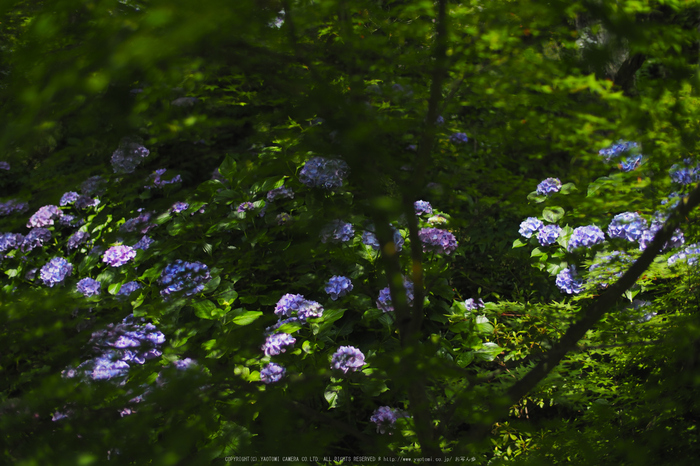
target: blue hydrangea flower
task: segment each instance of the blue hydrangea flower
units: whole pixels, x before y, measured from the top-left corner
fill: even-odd
[[[62,206],[66,206],[75,202],[79,197],[78,193],[70,191],[63,194],[60,200],[59,205]]]
[[[624,153],[631,151],[639,147],[636,142],[628,142],[620,140],[615,144],[607,148],[599,150],[599,154],[603,156],[606,162],[609,162],[619,157]]]
[[[158,282],[165,287],[159,292],[166,300],[173,294],[183,292],[185,296],[190,296],[194,294],[199,293],[203,290],[205,285],[211,278],[210,274],[206,265],[200,262],[186,262],[179,259],[165,267]]]
[[[332,355],[331,368],[337,370],[341,371],[346,374],[350,372],[358,371],[365,363],[365,356],[360,350],[352,346],[342,346]]]
[[[18,233],[4,233],[0,235],[0,252],[4,252],[16,249],[20,247],[23,242],[24,236]]]
[[[536,191],[538,195],[549,195],[560,191],[562,184],[558,178],[554,178],[550,177],[551,178],[547,178],[538,184]]]
[[[91,278],[82,278],[77,284],[77,290],[86,297],[96,296],[100,294],[100,290],[101,284],[100,282]]]
[[[349,167],[346,162],[338,159],[329,159],[321,157],[314,157],[307,162],[301,170],[299,174],[299,178],[302,183],[309,187],[321,187],[327,189],[339,188],[343,186],[343,182],[349,172]]]
[[[73,267],[66,259],[58,257],[54,257],[40,269],[40,277],[44,284],[51,287],[64,281],[67,276],[71,275]]]
[[[153,212],[140,212],[138,216],[130,219],[126,221],[122,226],[121,224],[120,230],[126,232],[131,232],[138,231],[141,233],[146,233],[152,228],[156,226],[150,222],[153,215]]]
[[[148,149],[135,140],[123,138],[117,150],[115,150],[111,158],[111,163],[113,167],[114,173],[132,173],[141,162],[143,158],[147,157],[150,153]]]
[[[284,333],[278,333],[270,335],[266,338],[265,344],[261,348],[264,352],[266,356],[271,356],[278,355],[281,353],[286,352],[286,347],[294,345],[296,341],[290,334]]]
[[[568,245],[568,251],[571,252],[581,247],[585,247],[587,248],[601,243],[605,241],[605,237],[603,231],[595,225],[589,225],[575,228],[571,236]]]
[[[119,267],[126,264],[131,260],[136,257],[136,251],[132,247],[123,245],[117,245],[119,246],[114,246],[108,249],[103,256],[102,261],[113,267]]]
[[[244,213],[248,211],[254,210],[254,204],[251,202],[242,202],[237,208],[237,212],[240,213]]]
[[[563,292],[570,294],[577,294],[583,291],[583,281],[578,278],[572,270],[571,268],[567,268],[559,273],[556,278],[556,284],[559,289]]]
[[[445,121],[443,116],[441,115],[440,115],[436,118],[435,123],[435,124],[439,126],[444,124]]]
[[[325,288],[326,293],[330,295],[331,299],[335,301],[340,297],[347,295],[353,289],[353,285],[350,279],[342,276],[332,276],[329,280]]]
[[[29,221],[26,226],[29,228],[35,228],[48,226],[54,224],[54,220],[56,220],[63,216],[63,212],[56,206],[52,205],[47,205],[40,208],[36,213],[32,215]]]
[[[174,203],[170,210],[174,213],[179,213],[188,209],[189,208],[189,204],[185,202],[177,202],[175,203]]]
[[[390,294],[390,287],[386,287],[380,291],[379,296],[376,302],[377,308],[385,312],[393,312],[394,310],[392,300]],[[411,306],[413,305],[414,295],[414,286],[413,282],[407,279],[404,279],[404,287],[406,295],[408,305]]]
[[[100,204],[100,200],[97,198],[93,198],[89,196],[80,196],[75,202],[74,206],[78,209],[85,209],[91,207],[95,207]]]
[[[58,220],[59,224],[64,226],[71,227],[77,227],[82,226],[86,221],[73,215],[67,214],[63,214]]]
[[[44,228],[33,228],[24,238],[22,245],[22,250],[25,252],[30,251],[37,247],[42,247],[44,243],[50,241],[51,237],[51,233],[48,229]]]
[[[596,283],[602,288],[607,288],[609,281],[615,278],[620,278],[633,262],[633,259],[626,253],[618,251],[613,251],[607,254],[601,254],[597,255],[593,264],[588,268],[591,273],[589,281],[592,283]]]
[[[642,235],[643,231],[647,229],[648,225],[647,221],[635,212],[625,212],[615,216],[608,227],[608,235],[612,238],[618,238],[625,239],[628,241],[637,241]]]
[[[529,217],[523,221],[520,225],[519,230],[520,235],[526,238],[529,238],[537,231],[545,225],[538,219],[534,217]]]
[[[700,165],[696,164],[690,159],[684,159],[683,163],[674,164],[669,171],[669,173],[674,182],[685,185],[690,184],[700,179]]]
[[[482,299],[475,300],[472,298],[470,298],[466,300],[464,304],[465,304],[466,310],[471,311],[475,311],[477,310],[485,307],[485,305]]]
[[[275,363],[268,363],[260,372],[261,381],[266,384],[269,384],[278,382],[282,379],[286,372],[286,369],[280,365]]]
[[[135,245],[134,243],[133,249],[147,250],[150,246],[151,244],[155,242],[155,240],[154,240],[149,237],[144,235]]]
[[[22,213],[27,211],[29,207],[28,203],[21,201],[17,199],[13,199],[0,203],[0,216],[6,216],[12,214],[13,212]]]
[[[124,283],[120,288],[118,294],[117,292],[117,296],[127,296],[134,292],[135,291],[142,288],[142,286],[138,283],[134,281],[129,281],[131,282]]]
[[[72,235],[69,238],[67,242],[67,248],[70,250],[75,249],[85,242],[89,239],[89,233],[81,231],[77,231]]]
[[[163,168],[155,171],[150,175],[147,181],[151,181],[151,185],[143,186],[147,189],[157,188],[161,188],[169,184],[177,183],[182,181],[180,174],[176,175],[169,180],[165,180],[160,178],[165,174],[167,170]]]
[[[341,220],[335,220],[324,227],[320,234],[322,243],[332,242],[336,243],[341,242],[346,242],[352,240],[354,233],[354,229],[352,225]]]
[[[449,231],[435,228],[422,228],[419,232],[419,237],[423,245],[423,250],[425,251],[432,250],[440,254],[450,254],[455,251],[458,245],[455,236],[451,233]]]
[[[294,199],[294,194],[293,190],[284,186],[270,190],[267,194],[266,197],[269,202],[272,202],[277,199],[282,198],[287,198]]]
[[[697,264],[700,256],[700,244],[694,243],[687,246],[682,250],[668,258],[667,262],[669,267],[675,265],[679,262],[687,262],[688,265],[692,266]]]
[[[623,172],[627,172],[632,171],[638,168],[641,164],[643,158],[642,155],[633,155],[628,157],[627,157],[620,160],[619,167]]]
[[[404,417],[405,415],[402,411],[385,406],[382,406],[375,410],[369,420],[377,425],[377,432],[383,434],[384,434],[394,428],[395,423],[399,417]]]
[[[0,169],[5,170],[10,170],[10,165],[8,162],[4,161],[0,161]]]
[[[372,230],[373,230],[374,226],[370,226],[368,231],[363,232],[362,239],[361,238],[362,243],[373,248],[375,250],[380,250],[380,244],[378,239]],[[397,251],[401,251],[405,241],[400,232],[392,227],[394,244]]]
[[[468,138],[466,134],[459,132],[455,132],[457,133],[453,133],[450,137],[450,142],[454,144],[465,144],[468,142]]]
[[[303,295],[295,294],[285,294],[278,302],[275,309],[274,313],[279,316],[291,317],[293,312],[298,311],[305,301],[306,301]]]
[[[433,212],[432,206],[429,202],[421,200],[417,200],[419,201],[415,201],[414,206],[416,215],[420,215],[424,214],[431,215]]]
[[[556,224],[543,226],[538,232],[537,235],[538,242],[543,246],[553,245],[557,240],[561,233],[562,229]]]
[[[298,317],[302,322],[311,317],[319,317],[323,314],[324,310],[320,303],[313,301],[309,300],[305,300],[302,304],[297,312]]]

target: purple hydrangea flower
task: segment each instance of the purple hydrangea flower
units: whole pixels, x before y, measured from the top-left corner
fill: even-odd
[[[364,231],[361,239],[362,243],[373,248],[375,250],[380,250],[380,244],[378,239],[372,230],[374,226],[370,226],[370,231]],[[392,227],[393,233],[393,238],[395,247],[397,251],[401,251],[405,241],[400,232]]]
[[[170,210],[174,213],[179,213],[189,208],[189,204],[185,202],[176,202],[171,208]]]
[[[529,238],[537,231],[545,225],[538,219],[534,217],[529,217],[520,224],[519,231],[520,235],[526,238]]]
[[[0,236],[0,252],[4,252],[16,249],[20,247],[23,242],[24,238],[23,234],[15,233],[2,233]]]
[[[416,215],[420,215],[424,214],[431,215],[433,212],[432,206],[429,202],[421,200],[419,200],[414,203],[414,206]]]
[[[265,343],[261,348],[264,352],[266,356],[271,356],[278,355],[281,353],[286,352],[286,346],[291,346],[295,344],[296,340],[289,334],[285,333],[278,333],[267,336]]]
[[[399,410],[391,408],[387,406],[383,406],[375,410],[369,420],[377,425],[377,433],[385,434],[387,430],[393,429],[395,423],[399,417],[403,417],[406,415]]]
[[[298,317],[302,322],[311,317],[319,317],[323,315],[324,309],[319,302],[309,300],[305,300],[301,305],[297,313]]]
[[[71,227],[77,227],[86,224],[84,220],[73,215],[65,214],[58,219],[60,225]]]
[[[605,241],[605,237],[603,231],[595,225],[589,225],[587,226],[578,227],[573,231],[568,244],[568,251],[570,252],[584,246],[587,248]]]
[[[596,283],[602,288],[607,288],[609,279],[621,277],[633,261],[631,257],[624,252],[616,251],[610,253],[597,256],[594,263],[589,268],[590,274],[589,282]]]
[[[47,205],[40,208],[36,213],[32,215],[29,221],[26,226],[29,228],[45,227],[46,226],[53,225],[55,220],[59,219],[64,213],[56,206],[52,205]]]
[[[286,372],[286,369],[280,365],[275,363],[268,363],[260,372],[261,381],[266,384],[269,384],[278,382],[282,379]]]
[[[10,170],[10,165],[8,162],[4,161],[0,161],[0,169],[5,170]]]
[[[91,207],[95,207],[100,204],[100,200],[97,198],[93,198],[89,196],[79,196],[75,203],[75,208],[82,210]]]
[[[625,158],[621,160],[618,166],[623,172],[627,172],[632,171],[638,168],[641,164],[643,158],[642,155],[634,155]]]
[[[465,301],[465,306],[468,311],[475,311],[477,310],[485,307],[485,305],[482,299],[475,300],[472,298],[470,298]]]
[[[457,133],[453,133],[450,137],[450,141],[454,144],[465,144],[468,142],[468,138],[466,134],[459,132],[455,132]]]
[[[329,241],[337,243],[338,242],[346,242],[352,240],[354,233],[354,229],[352,225],[341,220],[335,220],[324,227],[321,232],[321,242],[326,243]]]
[[[65,206],[73,203],[78,200],[79,196],[77,192],[73,192],[71,191],[63,194],[60,200],[59,205],[61,206]]]
[[[190,369],[198,368],[197,367],[198,365],[196,361],[190,358],[186,358],[184,359],[180,359],[173,362],[174,367],[178,370],[183,371]]]
[[[561,233],[562,229],[557,225],[545,225],[538,231],[537,238],[541,246],[546,246],[551,245],[555,243]]]
[[[288,213],[281,213],[277,215],[276,220],[277,225],[282,225],[286,224],[290,222],[292,218]]]
[[[690,159],[684,159],[683,163],[674,164],[669,171],[669,173],[674,182],[685,185],[690,184],[700,179],[700,165],[696,164],[693,166],[694,162]]]
[[[556,178],[551,178],[547,178],[538,184],[536,191],[538,195],[549,195],[560,191],[562,184],[560,180]]]
[[[353,288],[351,280],[345,277],[341,276],[332,276],[329,280],[325,288],[326,293],[328,293],[332,300],[336,300],[340,297],[347,295]]]
[[[0,203],[0,216],[5,216],[9,215],[14,212],[21,213],[28,211],[29,206],[27,202],[20,201],[17,199],[12,199],[7,201]]]
[[[619,142],[607,148],[599,150],[599,155],[603,156],[606,162],[609,162],[618,157],[624,153],[628,152],[637,148],[638,144],[635,142],[628,142],[620,140]]]
[[[321,157],[314,157],[307,162],[301,170],[299,174],[299,178],[302,183],[309,187],[321,187],[326,189],[330,189],[342,187],[344,179],[349,174],[349,167],[346,162],[338,159],[329,159]]]
[[[444,124],[445,121],[443,116],[440,115],[436,118],[435,123],[435,124],[439,126]]]
[[[51,233],[48,229],[44,228],[33,228],[24,238],[22,245],[22,250],[25,252],[33,250],[34,248],[43,246],[43,244],[51,239]]]
[[[618,238],[625,239],[628,241],[635,241],[639,240],[648,225],[647,221],[635,212],[625,212],[615,216],[608,227],[608,235],[612,238]]]
[[[274,313],[279,316],[291,317],[292,313],[299,310],[302,305],[306,301],[303,295],[295,294],[285,294],[278,302],[275,309]]]
[[[144,235],[135,245],[134,243],[133,249],[147,250],[150,246],[151,244],[155,242],[155,240],[154,240],[149,237]]]
[[[100,290],[101,284],[100,282],[91,278],[82,278],[77,284],[77,290],[81,293],[86,297],[96,296],[100,294]]]
[[[126,264],[131,260],[136,257],[136,251],[132,247],[123,245],[117,245],[119,246],[114,246],[108,249],[103,256],[102,261],[113,267],[119,267]]]
[[[81,184],[81,192],[86,196],[91,196],[103,193],[103,187],[105,180],[100,176],[94,176],[89,178]]]
[[[88,232],[78,231],[69,237],[67,243],[67,247],[69,250],[76,249],[80,245],[84,243],[88,240],[89,236]]]
[[[376,302],[377,308],[385,312],[393,312],[394,309],[390,293],[390,287],[386,287],[380,291],[379,296]],[[413,305],[414,295],[414,284],[410,280],[404,279],[404,287],[406,295],[408,305],[411,306]]]
[[[254,210],[254,204],[251,202],[243,202],[238,206],[237,211],[239,213],[245,213],[243,212]]]
[[[457,246],[457,241],[453,234],[446,230],[434,228],[422,228],[419,232],[419,237],[423,245],[423,251],[432,250],[438,253],[450,254],[456,250]]]
[[[694,243],[687,246],[682,250],[668,258],[667,262],[668,266],[672,266],[680,262],[687,262],[688,265],[692,266],[697,264],[700,256],[700,244]]]
[[[186,262],[179,259],[165,267],[159,280],[160,284],[165,287],[159,292],[165,299],[169,298],[172,294],[183,292],[185,296],[190,296],[194,294],[199,293],[203,290],[205,285],[211,278],[210,274],[206,265],[200,262]]]
[[[352,346],[341,346],[332,356],[331,365],[332,369],[339,370],[346,374],[350,372],[358,371],[365,363],[365,356],[360,350]]]
[[[114,173],[132,173],[141,162],[143,158],[147,157],[150,153],[148,149],[141,145],[138,141],[127,138],[123,138],[120,143],[118,148],[114,152],[111,158],[111,163],[113,167]]]
[[[269,202],[273,202],[275,200],[279,198],[289,198],[294,199],[294,194],[293,190],[282,185],[281,187],[273,189],[268,192],[266,197]]]
[[[577,278],[574,271],[570,267],[562,271],[557,275],[556,280],[556,285],[562,292],[566,292],[568,294],[577,294],[583,291],[583,281]]]
[[[138,283],[134,281],[129,282],[125,283],[120,287],[118,294],[117,292],[117,296],[127,296],[134,292],[135,291],[142,288],[142,286]]]
[[[121,224],[120,230],[126,232],[131,232],[138,231],[141,233],[146,233],[152,228],[156,226],[150,222],[153,215],[153,212],[140,212],[138,216],[130,219],[126,221],[122,226]]]
[[[64,281],[67,276],[71,275],[73,267],[68,261],[63,258],[58,257],[54,257],[40,269],[40,277],[46,286],[52,287]]]
[[[182,181],[181,177],[179,174],[175,176],[169,180],[165,180],[161,178],[167,171],[166,169],[158,169],[151,174],[148,179],[153,184],[144,186],[146,189],[150,189],[154,187],[161,188],[165,186],[165,185],[177,183]]]

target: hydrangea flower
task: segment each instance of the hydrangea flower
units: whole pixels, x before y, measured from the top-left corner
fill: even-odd
[[[237,211],[239,213],[245,213],[243,212],[254,210],[254,204],[251,202],[243,202],[238,206]]]
[[[568,251],[571,252],[581,247],[585,247],[587,248],[601,243],[605,241],[605,237],[603,231],[595,225],[590,225],[586,226],[578,227],[573,231],[568,244]]]
[[[292,313],[299,310],[300,308],[306,300],[303,295],[295,294],[286,294],[277,302],[274,313],[279,316],[291,317]]]
[[[156,226],[149,222],[154,214],[150,212],[142,212],[136,217],[132,218],[128,220],[120,227],[120,231],[129,232],[139,231],[141,233],[146,233],[152,228]]]
[[[420,215],[424,214],[431,215],[433,212],[432,206],[429,202],[421,200],[417,200],[419,201],[415,201],[414,206],[416,214],[416,215]]]
[[[551,178],[547,178],[538,184],[536,191],[538,195],[544,195],[546,196],[560,191],[562,184],[558,178],[554,178],[550,177]]]
[[[71,275],[73,267],[66,259],[58,257],[54,257],[40,269],[40,277],[44,284],[51,287],[64,281],[67,276]]]
[[[330,295],[331,299],[335,301],[340,297],[347,295],[353,288],[351,280],[345,277],[341,276],[333,276],[328,282],[325,288],[326,293]]]
[[[299,174],[299,178],[302,183],[309,187],[321,187],[327,189],[339,188],[343,186],[343,182],[349,172],[349,167],[346,162],[338,159],[329,159],[321,157],[314,157],[307,162],[301,170]]]
[[[621,140],[607,148],[601,149],[598,154],[603,156],[606,162],[609,162],[623,154],[637,148],[638,144],[635,142],[628,142]]]
[[[685,185],[690,184],[700,179],[700,165],[696,164],[694,167],[691,159],[684,159],[683,163],[674,164],[669,171],[669,173],[674,182]]]
[[[86,196],[91,196],[103,193],[103,187],[105,180],[100,176],[94,176],[89,178],[81,184],[81,192]]]
[[[692,266],[698,263],[698,259],[700,255],[700,244],[694,243],[687,246],[682,250],[668,258],[667,262],[669,266],[673,266],[679,262],[687,262],[688,265]]]
[[[600,287],[605,288],[608,286],[608,282],[612,279],[621,277],[628,267],[632,264],[633,260],[630,256],[623,252],[617,251],[610,252],[612,253],[596,255],[595,262],[589,267],[590,275],[590,282],[597,283]]]
[[[183,292],[185,296],[190,296],[194,294],[199,293],[203,290],[205,285],[211,278],[210,274],[206,265],[200,262],[187,262],[179,259],[174,262],[166,266],[161,275],[159,282],[164,288],[159,292],[166,300],[173,294]]]
[[[294,194],[293,190],[284,186],[270,190],[267,194],[266,197],[269,202],[273,202],[275,200],[279,198],[289,198],[294,199]]]
[[[15,233],[2,233],[0,236],[0,252],[5,252],[9,250],[13,250],[19,248],[23,242],[24,238],[23,234]]]
[[[282,225],[286,224],[290,222],[292,218],[288,213],[281,213],[277,215],[276,220],[277,225]]]
[[[365,363],[365,356],[360,350],[352,346],[342,346],[332,355],[331,368],[337,370],[341,371],[346,374],[350,372],[358,371]]]
[[[63,194],[60,200],[59,205],[62,206],[66,206],[73,203],[78,200],[79,196],[77,192],[73,192],[71,191]]]
[[[96,296],[100,294],[100,290],[101,284],[100,282],[91,278],[82,278],[77,284],[77,290],[86,297]]]
[[[75,249],[79,246],[87,241],[89,237],[89,233],[82,231],[78,231],[70,236],[67,242],[67,248],[70,250]]]
[[[612,238],[618,238],[625,239],[628,241],[636,241],[640,239],[644,230],[648,228],[648,222],[635,212],[625,212],[615,216],[608,227],[608,235]]]
[[[33,228],[24,238],[22,245],[22,250],[25,252],[30,251],[37,247],[42,247],[46,241],[47,243],[51,238],[51,233],[48,229],[44,228]]]
[[[317,302],[309,300],[305,300],[301,305],[297,312],[297,316],[302,322],[311,317],[319,317],[324,313],[324,308]]]
[[[174,203],[170,210],[174,213],[179,213],[189,208],[189,204],[185,202],[178,202]]]
[[[59,224],[64,226],[71,227],[77,227],[86,224],[84,220],[75,216],[68,214],[63,214],[58,220]]]
[[[621,160],[618,166],[623,172],[627,172],[632,171],[636,169],[641,165],[642,159],[642,155],[634,155],[625,158]]]
[[[63,213],[57,206],[53,205],[47,205],[40,208],[36,213],[32,215],[28,223],[26,224],[27,228],[33,228],[49,226],[54,224],[54,220],[56,220],[61,217]]]
[[[523,221],[520,225],[519,230],[520,235],[526,238],[529,238],[537,231],[545,225],[538,219],[534,217],[529,217]]]
[[[399,410],[391,408],[387,406],[383,406],[376,409],[370,418],[370,421],[376,424],[378,433],[385,434],[387,430],[393,429],[395,423],[399,417],[403,417],[406,415]]]
[[[485,305],[482,299],[475,300],[472,298],[470,298],[465,301],[465,306],[468,311],[475,311],[477,310],[485,307]]]
[[[423,251],[432,250],[440,254],[450,254],[456,250],[457,246],[457,242],[455,236],[451,233],[449,231],[435,228],[422,228],[419,232],[419,237],[423,245]]]
[[[17,199],[12,199],[7,201],[0,203],[0,216],[5,216],[9,215],[14,212],[21,213],[28,211],[29,206],[27,202],[20,201]]]
[[[292,317],[285,319],[281,319],[277,322],[271,326],[266,328],[264,334],[267,336],[272,334],[276,331],[282,326],[289,323],[297,323],[302,324],[304,323],[300,318],[296,317]]]
[[[151,244],[155,242],[155,240],[154,240],[149,237],[144,235],[135,245],[134,243],[133,249],[147,250],[150,246]]]
[[[576,277],[575,273],[571,268],[567,268],[562,271],[557,275],[556,280],[556,284],[559,289],[563,292],[570,294],[577,294],[583,291],[583,281]]]
[[[561,233],[562,229],[557,225],[553,224],[544,226],[538,231],[537,236],[538,241],[541,246],[546,246],[554,244],[557,240]]]
[[[379,296],[376,302],[377,308],[385,312],[393,312],[394,309],[390,293],[390,287],[386,287],[380,291]],[[408,305],[411,306],[413,305],[414,295],[414,283],[407,279],[404,279],[404,287],[406,295]]]
[[[380,250],[380,244],[378,239],[375,234],[371,231],[364,231],[362,237],[362,243],[373,248],[375,250]],[[400,232],[392,227],[393,233],[393,240],[397,251],[401,251],[405,241]],[[370,226],[370,230],[374,227]]]
[[[179,174],[175,176],[169,180],[165,180],[161,178],[167,171],[165,168],[154,171],[148,178],[148,180],[152,183],[143,187],[147,189],[151,189],[154,187],[161,188],[169,184],[177,183],[183,181]]]
[[[131,260],[136,257],[136,251],[132,247],[123,245],[117,245],[119,246],[114,246],[108,249],[103,256],[102,261],[113,267],[119,267],[126,264]]]
[[[4,161],[0,161],[0,169],[5,170],[10,170],[10,165],[8,162]]]
[[[260,372],[260,378],[263,383],[268,384],[279,382],[286,373],[286,369],[280,365],[275,363],[268,363]]]
[[[79,196],[74,205],[78,209],[85,209],[91,207],[95,207],[100,204],[100,200],[97,198],[93,198],[89,196]]]
[[[135,291],[142,288],[142,286],[138,283],[134,281],[129,281],[131,282],[124,283],[120,288],[118,294],[117,292],[117,296],[127,296],[134,292]]]
[[[450,142],[454,144],[465,144],[468,142],[468,138],[466,134],[459,132],[455,132],[457,133],[453,133],[450,137]]]
[[[278,355],[281,353],[286,352],[286,346],[291,346],[295,344],[296,340],[289,334],[285,333],[278,333],[267,336],[265,343],[261,348],[264,352],[266,356],[271,356]]]
[[[341,220],[335,220],[324,227],[321,231],[321,240],[323,243],[332,242],[336,243],[341,242],[346,242],[352,240],[354,233],[354,229],[352,224],[344,222]]]
[[[114,173],[132,173],[141,162],[145,158],[150,154],[149,150],[139,143],[138,141],[127,138],[123,138],[120,143],[118,148],[114,152],[111,158],[111,163],[113,167]]]

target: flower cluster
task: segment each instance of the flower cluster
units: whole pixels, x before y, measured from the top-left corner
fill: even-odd
[[[683,163],[674,164],[669,171],[669,173],[673,181],[680,184],[687,185],[699,180],[700,178],[700,165],[696,164],[695,165],[691,159],[684,159]]]
[[[49,226],[54,224],[54,220],[56,220],[63,216],[63,212],[55,205],[47,205],[42,207],[34,214],[30,218],[27,224],[27,228],[33,228]]]
[[[172,206],[170,210],[174,213],[179,213],[188,209],[189,208],[189,204],[185,202],[177,202],[172,205]]]
[[[93,198],[89,196],[79,196],[74,205],[78,209],[85,209],[91,207],[95,207],[100,204],[100,200],[97,198]]]
[[[380,291],[379,296],[376,302],[377,308],[385,312],[393,312],[394,309],[390,293],[390,287],[386,287]],[[408,305],[411,306],[413,305],[414,295],[414,283],[407,279],[404,279],[404,287],[406,295]]]
[[[618,238],[625,239],[632,242],[639,240],[643,232],[647,229],[648,225],[647,221],[641,217],[637,212],[625,212],[615,216],[609,225],[608,230],[608,235],[612,238]]]
[[[338,159],[329,159],[321,157],[314,157],[307,162],[301,170],[299,174],[299,180],[308,187],[322,187],[326,189],[330,189],[342,187],[343,183],[349,172],[349,167],[346,162]]]
[[[0,203],[0,216],[6,216],[12,214],[13,212],[22,213],[27,211],[29,207],[28,203],[16,199],[12,199],[7,201]]]
[[[352,224],[344,222],[341,220],[334,220],[322,229],[320,234],[322,243],[332,242],[336,243],[341,242],[346,242],[352,240],[354,233],[354,229]]]
[[[0,236],[0,252],[5,252],[9,250],[13,250],[19,248],[22,243],[24,239],[24,236],[18,233],[2,233]]]
[[[146,189],[150,189],[154,187],[161,188],[169,184],[177,183],[183,181],[179,174],[175,176],[169,180],[165,180],[161,178],[167,171],[166,169],[159,169],[150,174],[148,180],[153,184],[144,186]]]
[[[96,296],[100,294],[101,283],[98,281],[91,278],[82,278],[77,284],[77,290],[86,297]]]
[[[370,418],[370,421],[376,424],[378,433],[385,434],[387,430],[391,430],[399,417],[404,417],[405,415],[402,411],[385,406],[383,406],[376,409]]]
[[[465,306],[468,311],[475,311],[477,310],[485,307],[485,305],[482,299],[475,300],[472,298],[470,298],[465,301]]]
[[[59,224],[64,226],[73,227],[77,227],[86,224],[84,220],[72,215],[68,214],[63,214],[58,220]]]
[[[420,215],[425,214],[430,215],[433,213],[433,209],[430,203],[426,201],[420,200],[416,201],[415,200],[414,206],[416,215]]]
[[[37,247],[42,247],[46,241],[47,243],[51,238],[51,233],[48,229],[44,228],[33,228],[24,238],[21,249],[25,252],[30,251]]]
[[[611,253],[598,255],[595,259],[594,263],[589,267],[589,271],[592,272],[590,282],[596,283],[602,288],[607,288],[609,279],[621,277],[625,271],[633,261],[631,257],[624,252],[616,251],[612,251]]]
[[[122,245],[117,245],[119,246],[114,246],[108,249],[103,256],[102,261],[113,267],[119,267],[126,264],[131,260],[136,257],[136,252],[133,247]]]
[[[621,140],[607,148],[599,150],[599,154],[603,156],[607,163],[619,158],[618,165],[621,170],[625,172],[632,171],[640,166],[643,158],[641,154],[636,153],[638,150],[638,144],[635,142],[626,142]],[[623,157],[624,154],[628,154],[627,155]]]
[[[601,243],[605,241],[605,237],[603,231],[595,225],[590,225],[586,226],[578,227],[573,231],[568,244],[568,251],[571,252],[581,247],[585,247],[587,248]]]
[[[284,225],[290,222],[292,218],[290,217],[292,216],[287,213],[284,213],[284,212],[277,215],[275,220],[276,220],[277,225]]]
[[[176,293],[183,292],[186,297],[201,292],[206,284],[211,278],[210,274],[206,265],[199,262],[186,262],[179,259],[174,262],[166,266],[161,275],[159,283],[165,287],[159,293],[166,299]]]
[[[457,246],[457,242],[455,236],[451,233],[449,231],[435,228],[422,228],[419,232],[419,237],[423,245],[423,251],[432,250],[441,254],[450,254],[456,250]]]
[[[679,262],[687,262],[688,265],[693,266],[697,264],[700,257],[700,244],[695,243],[687,246],[684,249],[668,258],[667,262],[669,266],[673,266]]]
[[[365,356],[360,350],[352,346],[342,346],[332,355],[331,364],[332,369],[341,371],[345,374],[359,370],[365,363]]]
[[[540,228],[537,234],[538,243],[542,246],[546,246],[554,244],[560,236],[562,228],[555,224],[547,225]]]
[[[151,212],[142,212],[136,217],[132,218],[128,220],[122,225],[121,224],[120,230],[126,232],[131,232],[138,231],[141,233],[145,233],[155,226],[150,221],[153,215]]]
[[[81,184],[81,192],[86,196],[92,196],[103,192],[105,180],[101,176],[97,175],[89,178]]]
[[[237,212],[240,213],[244,213],[248,211],[254,210],[254,204],[251,202],[242,202],[237,208]]]
[[[455,132],[457,133],[453,133],[450,137],[450,142],[454,144],[465,144],[468,142],[468,138],[466,134],[459,132]]]
[[[134,281],[129,281],[131,282],[124,283],[120,288],[118,294],[117,292],[117,296],[127,296],[134,292],[135,291],[142,288],[142,286],[138,283]]]
[[[68,250],[76,249],[80,245],[84,243],[88,240],[89,236],[88,232],[81,231],[77,231],[68,238],[67,245]]]
[[[0,169],[5,170],[10,170],[10,165],[8,162],[4,161],[0,161]]]
[[[280,365],[275,363],[268,363],[260,372],[260,377],[262,382],[266,384],[276,383],[281,380],[285,373],[286,369]]]
[[[534,217],[529,217],[522,222],[521,223],[519,229],[519,234],[525,238],[529,238],[537,231],[544,226],[542,222],[538,219]]]
[[[549,195],[560,191],[562,184],[560,180],[556,178],[550,178],[547,178],[538,184],[536,191],[538,195]]]
[[[353,288],[351,280],[345,277],[341,276],[332,276],[329,280],[325,288],[325,292],[329,294],[332,300],[336,300],[340,297],[347,295]]]
[[[557,275],[556,280],[556,286],[563,292],[570,294],[577,294],[583,291],[583,281],[576,276],[575,271],[571,268],[567,268],[562,271]]]
[[[154,240],[149,237],[144,235],[138,242],[134,244],[133,249],[147,250],[149,248],[151,244],[155,242],[155,240]]]
[[[66,259],[58,257],[54,257],[40,269],[40,277],[44,284],[51,287],[64,281],[67,276],[71,275],[73,267]]]
[[[143,158],[146,158],[151,152],[138,142],[127,138],[123,138],[117,150],[115,150],[111,158],[111,163],[113,167],[114,173],[132,173],[141,162]]]
[[[284,186],[270,190],[267,194],[266,197],[269,202],[273,202],[275,200],[279,198],[289,198],[294,199],[294,194],[293,190]]]
[[[364,231],[361,239],[362,243],[373,248],[375,250],[380,250],[380,244],[378,239],[375,234],[371,231]],[[395,247],[397,251],[401,251],[405,241],[401,234],[398,230],[392,228],[393,232],[393,239]],[[374,228],[371,225],[370,230]]]
[[[285,294],[277,303],[274,313],[279,316],[290,317],[295,311],[298,319],[303,322],[310,317],[318,317],[322,315],[324,311],[323,307],[317,302],[306,299],[303,295],[295,294]]]
[[[271,335],[267,336],[265,343],[261,348],[264,352],[266,356],[278,355],[281,353],[286,352],[286,346],[290,346],[295,345],[296,339],[289,334],[285,333],[276,333]]]

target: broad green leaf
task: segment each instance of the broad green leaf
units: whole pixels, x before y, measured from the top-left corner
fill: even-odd
[[[558,206],[554,206],[550,207],[546,207],[543,211],[543,218],[551,223],[556,223],[563,217],[565,213],[564,209]]]
[[[231,320],[236,324],[242,326],[248,325],[258,319],[263,313],[259,311],[247,311],[242,314],[235,317]]]

